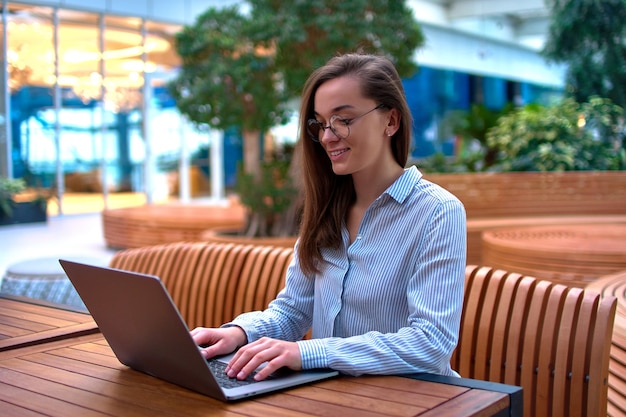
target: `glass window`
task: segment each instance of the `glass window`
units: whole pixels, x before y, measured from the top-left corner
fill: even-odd
[[[98,14],[66,10],[58,10],[59,26],[58,30],[59,54],[59,85],[62,97],[59,115],[61,145],[60,149],[65,191],[63,198],[63,211],[71,205],[70,201],[78,193],[102,193],[104,184],[100,167],[103,150],[102,119],[99,109],[99,101],[102,95],[102,78],[100,74],[100,37],[99,18]],[[53,122],[55,118],[55,110],[53,109],[43,116]]]
[[[0,102],[0,176],[12,176],[12,162],[9,162],[10,149],[10,145],[8,142],[8,121],[11,120],[7,116],[7,111],[8,111],[5,100],[1,99]],[[0,72],[0,97],[5,98],[8,93],[8,74],[6,66]],[[4,57],[4,36],[5,30],[3,20],[0,19],[0,51]]]
[[[9,5],[7,22],[8,60],[7,64],[9,76],[8,84],[11,104],[11,157],[14,177],[25,179],[30,186],[53,187],[55,180],[55,162],[56,158],[54,125],[42,117],[42,113],[53,106],[53,86],[55,82],[55,64],[53,18],[51,8],[14,5]]]
[[[209,156],[211,132],[199,130],[181,116],[176,107],[175,102],[168,92],[167,84],[176,74],[177,69],[180,65],[180,59],[175,49],[175,34],[183,28],[179,26],[152,22],[147,22],[146,57],[146,80],[150,98],[147,109],[150,115],[149,134],[153,153],[156,157],[156,165],[157,171],[155,185],[161,193],[168,192],[172,195],[179,195],[180,167],[181,151],[183,147],[189,151],[189,162],[190,196],[199,197],[210,194],[210,167]]]

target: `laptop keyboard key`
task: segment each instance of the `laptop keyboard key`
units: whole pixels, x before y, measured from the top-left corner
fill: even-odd
[[[224,362],[217,360],[208,360],[207,362],[218,382],[223,388],[234,388],[251,384],[252,383],[258,382],[253,379],[255,373],[250,374],[246,379],[242,380],[235,378],[231,378],[225,373],[226,365]]]

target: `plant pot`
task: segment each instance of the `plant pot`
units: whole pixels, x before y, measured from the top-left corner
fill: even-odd
[[[260,245],[268,245],[280,247],[293,247],[297,239],[297,236],[271,237],[249,237],[241,234],[241,230],[224,227],[217,227],[209,229],[202,234],[201,237],[203,241],[220,243],[234,243]]]
[[[32,201],[28,202],[17,202],[13,204],[12,213],[10,216],[0,215],[0,226],[4,225],[8,225],[28,223],[47,222],[47,203],[43,203],[39,201]]]

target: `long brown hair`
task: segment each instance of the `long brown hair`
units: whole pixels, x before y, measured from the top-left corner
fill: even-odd
[[[359,81],[362,95],[387,109],[397,109],[400,114],[400,127],[391,139],[392,152],[396,161],[404,168],[408,157],[411,134],[412,118],[405,96],[401,80],[392,62],[385,57],[358,53],[352,53],[334,57],[311,74],[304,86],[300,108],[299,125],[300,165],[302,169],[304,189],[304,205],[300,229],[299,256],[302,270],[306,274],[312,274],[319,271],[318,265],[322,259],[320,248],[337,248],[341,243],[341,232],[342,224],[350,205],[355,201],[355,192],[351,175],[337,175],[333,172],[331,163],[322,146],[308,138],[306,124],[308,119],[314,118],[314,100],[317,90],[324,82],[343,76],[349,75]]]

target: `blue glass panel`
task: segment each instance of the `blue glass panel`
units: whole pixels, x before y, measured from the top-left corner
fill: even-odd
[[[452,155],[454,151],[453,137],[444,137],[439,125],[450,111],[469,108],[470,100],[469,75],[449,70],[436,69],[422,66],[417,74],[410,78],[403,80],[408,103],[414,119],[413,140],[411,156],[415,158],[425,157],[437,152],[441,152],[447,155]]]
[[[507,81],[501,78],[491,77],[484,77],[483,80],[484,105],[488,108],[494,110],[498,110],[504,107],[509,101],[507,91]]]

